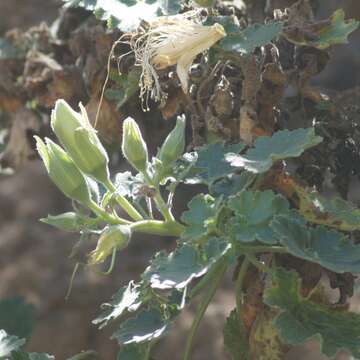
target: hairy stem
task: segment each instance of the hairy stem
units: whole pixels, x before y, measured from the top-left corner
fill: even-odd
[[[191,300],[197,296],[205,288],[218,272],[222,267],[224,263],[224,260],[219,260],[213,267],[193,288],[190,292],[189,296],[190,300]]]
[[[160,192],[158,184],[154,183],[154,182],[149,174],[145,172],[146,173],[143,173],[146,183],[151,186],[154,187],[156,193],[153,199],[159,211],[160,211],[164,218],[167,222],[171,222],[175,221],[175,219],[171,212],[171,210],[166,202],[164,201],[162,196]]]
[[[242,321],[241,316],[242,300],[242,296],[243,284],[250,262],[247,256],[244,259],[239,272],[236,282],[235,289],[236,305],[236,309],[239,320]]]
[[[109,224],[114,225],[125,224],[129,224],[132,222],[129,222],[129,221],[114,215],[110,214],[107,212],[93,201],[92,201],[88,204],[88,206],[94,213],[105,221]]]
[[[157,220],[142,220],[144,221],[139,221],[132,224],[130,226],[133,231],[136,232],[151,234],[165,236],[180,236],[183,231],[184,231],[185,227],[179,223],[174,221],[168,222],[161,221]]]
[[[109,180],[108,182],[104,184],[107,189],[108,190],[114,194],[115,199],[121,207],[133,220],[138,221],[143,220],[143,217],[131,203],[123,196],[116,193],[116,188],[113,183]]]
[[[227,268],[227,264],[223,263],[221,268],[218,271],[216,275],[213,279],[211,286],[208,291],[203,300],[199,306],[194,320],[187,339],[183,360],[190,360],[191,352],[194,339],[196,333],[207,308],[216,292],[217,289],[225,273]]]

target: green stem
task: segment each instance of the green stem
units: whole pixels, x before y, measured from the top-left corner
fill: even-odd
[[[137,210],[124,196],[117,194],[117,192],[116,188],[113,183],[110,180],[105,183],[104,184],[107,189],[108,190],[114,194],[115,199],[122,208],[133,220],[138,221],[143,220],[142,216]]]
[[[265,272],[271,274],[272,272],[272,270],[260,261],[252,254],[247,254],[247,257],[250,262],[256,267],[263,272]]]
[[[164,217],[165,220],[169,222],[174,221],[175,221],[175,219],[170,210],[168,206],[163,199],[159,191],[157,191],[157,193],[154,198],[155,203],[160,211]]]
[[[131,222],[117,216],[112,215],[107,212],[93,201],[92,201],[88,204],[88,206],[94,213],[105,221],[109,224],[113,225],[126,224],[130,224]]]
[[[187,339],[183,360],[190,360],[191,352],[194,339],[196,333],[207,308],[216,292],[217,289],[225,273],[227,268],[227,264],[223,263],[221,268],[218,271],[205,297],[199,306],[194,320]]]
[[[142,220],[144,221],[139,221],[130,225],[131,229],[135,232],[145,233],[150,234],[165,236],[180,236],[184,230],[185,227],[179,223],[174,221],[170,222],[166,222],[157,220]]]
[[[156,205],[159,210],[167,222],[171,222],[175,221],[175,219],[171,212],[170,208],[168,206],[164,200],[160,192],[158,184],[155,184],[150,175],[146,172],[144,172],[143,175],[145,180],[148,185],[154,187],[156,192],[154,197],[153,198]]]
[[[220,260],[214,266],[192,289],[189,295],[189,299],[191,300],[197,296],[197,295],[203,291],[203,290],[214,277],[218,272],[220,268],[222,268],[224,261]]]
[[[242,293],[244,280],[249,266],[250,264],[248,257],[245,257],[241,265],[241,266],[236,282],[235,289],[236,305],[236,309],[239,320],[242,321],[241,317],[242,299]]]

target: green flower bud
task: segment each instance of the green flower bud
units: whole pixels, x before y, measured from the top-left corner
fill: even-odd
[[[137,123],[132,118],[128,117],[123,123],[123,128],[122,151],[124,156],[133,167],[142,173],[146,170],[148,159],[148,152],[146,143],[142,137],[141,132]]]
[[[64,231],[75,232],[81,230],[81,221],[82,223],[80,216],[74,212],[67,212],[65,213],[53,216],[52,215],[48,215],[48,216],[49,217],[40,219],[40,221],[44,223],[52,226],[56,228]]]
[[[109,161],[107,153],[100,141],[95,130],[90,123],[86,111],[84,107],[80,104],[81,114],[75,111],[63,100],[58,100],[52,113],[51,118],[51,125],[54,132],[68,153],[82,172],[100,182],[105,183],[109,180],[109,176],[108,163]]]
[[[115,225],[106,227],[100,236],[95,250],[92,251],[89,256],[88,265],[92,266],[101,263],[105,261],[108,256],[112,254],[115,247],[117,250],[121,250],[127,247],[129,243],[131,235],[131,227],[124,225]]]
[[[183,154],[185,147],[185,128],[186,124],[185,117],[184,115],[177,118],[177,122],[175,127],[168,135],[161,147],[157,156],[159,160],[161,160],[164,166],[167,166],[178,159]]]
[[[84,204],[87,204],[91,202],[91,196],[87,181],[84,176],[75,165],[73,161],[62,148],[46,137],[46,145],[39,137],[35,137],[37,144],[37,150],[41,157],[44,163],[50,178],[63,193],[68,197]]]

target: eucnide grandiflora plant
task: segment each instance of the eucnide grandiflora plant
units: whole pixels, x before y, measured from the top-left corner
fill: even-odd
[[[184,308],[197,296],[202,296],[187,338],[182,360],[190,360],[195,336],[207,308],[228,270],[233,268],[235,307],[224,324],[224,344],[233,359],[257,360],[258,342],[266,342],[265,350],[261,348],[266,360],[268,351],[274,351],[278,359],[284,359],[289,345],[295,345],[314,337],[321,339],[323,353],[331,357],[344,347],[360,358],[360,316],[345,309],[339,311],[322,298],[324,293],[320,277],[308,292],[303,292],[301,279],[293,264],[296,257],[304,267],[310,264],[335,275],[360,273],[360,245],[354,243],[349,234],[360,229],[360,211],[340,198],[328,199],[300,185],[286,170],[286,162],[323,142],[321,137],[316,134],[314,128],[276,131],[272,136],[259,136],[251,147],[241,142],[236,144],[210,143],[184,154],[185,142],[185,117],[177,117],[176,125],[160,147],[155,157],[150,158],[146,143],[135,120],[128,117],[123,123],[122,153],[138,174],[118,173],[113,183],[108,166],[108,156],[82,106],[79,114],[63,100],[58,100],[52,115],[52,127],[63,148],[49,139],[37,139],[37,147],[50,177],[63,193],[73,201],[75,211],[42,219],[47,223],[62,229],[81,232],[81,241],[96,238],[97,243],[81,263],[95,271],[108,259],[110,265],[104,275],[112,271],[116,262],[116,254],[129,245],[133,234],[137,232],[177,238],[175,250],[170,253],[161,250],[153,258],[137,282],[133,280],[118,290],[111,300],[103,304],[102,313],[92,322],[101,328],[115,320],[122,320],[113,336],[121,346],[118,356],[119,360],[149,360],[154,346],[166,333]],[[178,221],[172,213],[172,199],[179,183],[204,185],[202,192],[195,195]],[[268,341],[276,346],[268,349]],[[143,194],[140,201],[136,193]]]
[[[45,142],[36,136],[37,149],[44,163],[50,178],[65,195],[90,210],[95,216],[86,216],[80,213],[71,212],[56,216],[51,216],[44,221],[60,228],[70,230],[78,229],[82,233],[92,233],[99,234],[96,248],[89,254],[87,265],[92,266],[103,263],[111,254],[113,267],[116,251],[126,248],[134,232],[173,236],[179,236],[184,227],[175,220],[168,202],[163,199],[158,182],[163,172],[182,155],[185,145],[185,118],[179,117],[175,128],[168,136],[159,151],[159,157],[156,161],[156,170],[149,161],[148,151],[137,123],[131,117],[125,120],[123,126],[123,134],[122,151],[127,161],[139,172],[144,184],[152,189],[154,202],[164,220],[156,220],[143,210],[139,210],[122,195],[117,190],[110,178],[108,154],[98,138],[96,131],[89,122],[85,108],[80,104],[81,113],[76,112],[63,100],[58,100],[52,113],[51,120],[52,128],[63,148],[46,137]],[[108,208],[109,199],[113,199],[126,214],[126,218],[122,217],[113,209]],[[107,190],[101,202],[97,199],[99,183]]]

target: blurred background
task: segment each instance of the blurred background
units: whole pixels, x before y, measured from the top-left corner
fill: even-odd
[[[41,163],[36,160],[24,164],[11,176],[0,175],[0,298],[21,295],[36,308],[36,321],[33,334],[28,347],[29,351],[48,352],[55,355],[57,359],[63,359],[82,350],[93,349],[99,352],[99,359],[116,359],[117,344],[109,339],[113,329],[109,329],[98,331],[91,321],[99,312],[99,305],[110,298],[122,284],[133,278],[137,278],[144,269],[153,252],[164,247],[170,249],[173,245],[170,240],[155,238],[147,238],[135,239],[127,250],[118,257],[119,263],[111,276],[103,277],[88,271],[80,271],[76,277],[70,299],[65,302],[65,296],[74,264],[68,257],[76,239],[73,235],[55,230],[43,224],[39,223],[38,219],[47,215],[60,213],[71,209],[70,204],[49,181]],[[227,359],[222,350],[221,324],[234,305],[230,277],[208,310],[196,343],[193,356],[193,360],[210,360]],[[350,36],[350,44],[337,46],[326,69],[315,80],[316,85],[336,91],[351,89],[360,85],[360,30]],[[0,0],[0,37],[11,29],[18,28],[24,30],[44,22],[50,25],[59,15],[61,0]],[[176,330],[164,341],[159,344],[157,351],[160,359],[180,360],[180,355],[192,318],[191,308],[175,324]],[[347,16],[360,20],[360,0],[317,0],[316,16],[320,19],[327,18],[336,8],[343,8]],[[289,359],[323,360],[317,353],[316,345],[312,343],[293,352]],[[295,2],[288,0],[272,0],[272,6],[282,8]],[[267,0],[254,0],[255,8],[264,9]],[[156,147],[161,136],[156,136],[152,141],[152,146]],[[185,200],[179,203],[179,208],[184,206]],[[340,355],[338,359],[346,359],[346,355]],[[147,136],[151,137],[151,131],[147,130]]]

